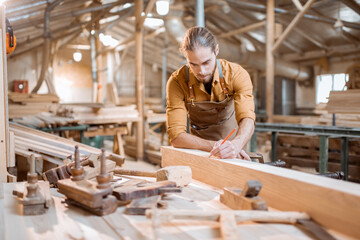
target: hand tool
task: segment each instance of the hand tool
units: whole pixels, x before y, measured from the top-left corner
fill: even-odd
[[[251,221],[269,223],[289,223],[294,224],[300,219],[311,219],[306,213],[298,212],[280,212],[276,211],[272,212],[266,211],[258,211],[244,210],[238,211],[232,210],[210,211],[178,210],[180,209],[170,210],[171,209],[165,210],[150,209],[145,212],[147,218],[151,219],[155,237],[160,237],[155,235],[157,235],[160,228],[159,224],[178,219],[188,220],[211,221],[220,221],[221,234],[222,239],[240,239],[236,231],[232,231],[236,226],[236,222]]]
[[[130,201],[135,199],[148,197],[158,195],[169,192],[181,192],[181,189],[176,187],[176,183],[172,181],[161,181],[159,182],[142,184],[138,184],[134,186],[120,187],[114,189],[113,191],[113,195],[120,201]]]
[[[150,172],[133,170],[119,169],[115,169],[114,172],[116,174],[126,175],[137,176],[152,177],[156,177],[157,181],[163,181],[167,180],[175,182],[177,187],[182,187],[187,185],[191,182],[192,178],[192,172],[190,167],[188,166],[169,166],[164,168],[163,168],[155,172]]]
[[[105,153],[104,149],[102,149],[100,169],[100,175],[97,176],[97,182],[90,180],[84,180],[84,170],[80,163],[78,146],[75,146],[75,165],[71,169],[71,179],[63,179],[58,181],[59,192],[63,194],[67,197],[65,201],[66,203],[78,206],[84,209],[101,216],[109,214],[115,212],[117,208],[117,201],[115,197],[111,195],[112,191],[110,184],[110,180],[111,176],[106,172],[105,157]]]
[[[261,198],[258,195],[261,189],[262,185],[259,181],[255,180],[251,180],[246,182],[244,189],[236,188],[224,188],[224,194],[220,194],[220,202],[221,202],[232,209],[239,210],[267,210],[267,205],[265,201]]]
[[[236,130],[236,128],[234,128],[228,136],[223,140],[219,146],[220,146],[226,142]],[[208,158],[209,158],[213,155],[211,153]]]
[[[43,179],[49,182],[51,186],[57,187],[57,182],[61,179],[71,178],[71,167],[75,164],[74,162],[70,162],[70,163],[48,170],[47,171],[43,173]],[[80,160],[80,164],[84,167],[84,179],[90,179],[96,177],[100,172],[99,154],[91,154]],[[111,172],[115,168],[116,162],[111,160],[106,160],[106,168],[107,172]]]
[[[160,195],[156,195],[156,196],[147,197],[145,198],[141,198],[133,200],[130,204],[126,206],[124,214],[134,215],[145,215],[145,211],[148,209],[156,208],[161,200],[161,196]]]
[[[51,197],[49,197],[45,194],[46,188],[49,188],[49,184],[47,183],[42,184],[42,188],[39,187],[37,176],[35,172],[35,156],[32,154],[30,157],[30,171],[27,175],[27,179],[26,190],[22,192],[15,190],[13,191],[13,195],[17,196],[20,202],[23,206],[23,215],[35,215],[44,214],[49,207],[51,203]]]
[[[251,152],[247,153],[252,160],[255,159],[260,163],[265,164],[271,166],[281,167],[285,167],[286,165],[286,163],[284,161],[278,160],[274,162],[264,162],[263,155],[259,153],[254,153]]]

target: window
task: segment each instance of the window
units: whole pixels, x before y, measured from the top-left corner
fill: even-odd
[[[339,91],[346,90],[345,84],[348,80],[348,74],[340,73],[342,74],[333,74],[321,75],[317,76],[316,81],[316,103],[327,103],[330,91]]]

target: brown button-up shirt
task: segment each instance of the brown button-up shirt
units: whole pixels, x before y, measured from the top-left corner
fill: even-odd
[[[172,74],[169,79],[167,85],[167,107],[166,107],[168,134],[170,142],[181,133],[185,133],[186,131],[187,120],[186,116],[187,112],[185,105],[186,103],[190,102],[185,65]],[[251,80],[248,72],[239,65],[222,59],[220,61],[226,86],[229,94],[234,96],[235,114],[237,122],[244,118],[252,118],[255,122],[254,101],[252,93],[253,89]],[[194,102],[201,101],[207,101],[218,102],[224,100],[226,97],[220,85],[218,68],[216,67],[213,78],[211,95],[209,95],[205,89],[204,84],[198,81],[189,67],[189,75],[190,83],[193,87],[195,97]]]

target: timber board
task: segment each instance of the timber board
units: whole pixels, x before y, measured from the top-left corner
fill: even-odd
[[[162,167],[177,165],[187,165],[191,167],[194,179],[219,188],[230,187],[238,187],[242,188],[247,180],[259,180],[263,185],[259,196],[265,200],[269,206],[284,211],[303,211],[307,213],[316,221],[329,229],[333,229],[356,238],[360,238],[360,185],[353,183],[336,180],[287,169],[279,168],[242,160],[234,159],[223,160],[212,158],[207,158],[209,153],[197,150],[173,148],[174,147],[162,147]]]

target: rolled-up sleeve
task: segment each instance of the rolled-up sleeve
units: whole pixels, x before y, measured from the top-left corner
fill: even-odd
[[[233,72],[233,77],[234,99],[234,103],[236,119],[238,123],[244,118],[252,118],[255,122],[254,102],[254,98],[252,93],[253,89],[252,83],[248,72],[239,66],[239,69]]]
[[[185,105],[185,96],[183,91],[176,77],[171,76],[167,84],[167,104],[166,108],[167,124],[167,131],[169,138],[170,142],[176,138],[180,133],[186,133],[187,116],[186,118],[187,113]]]

